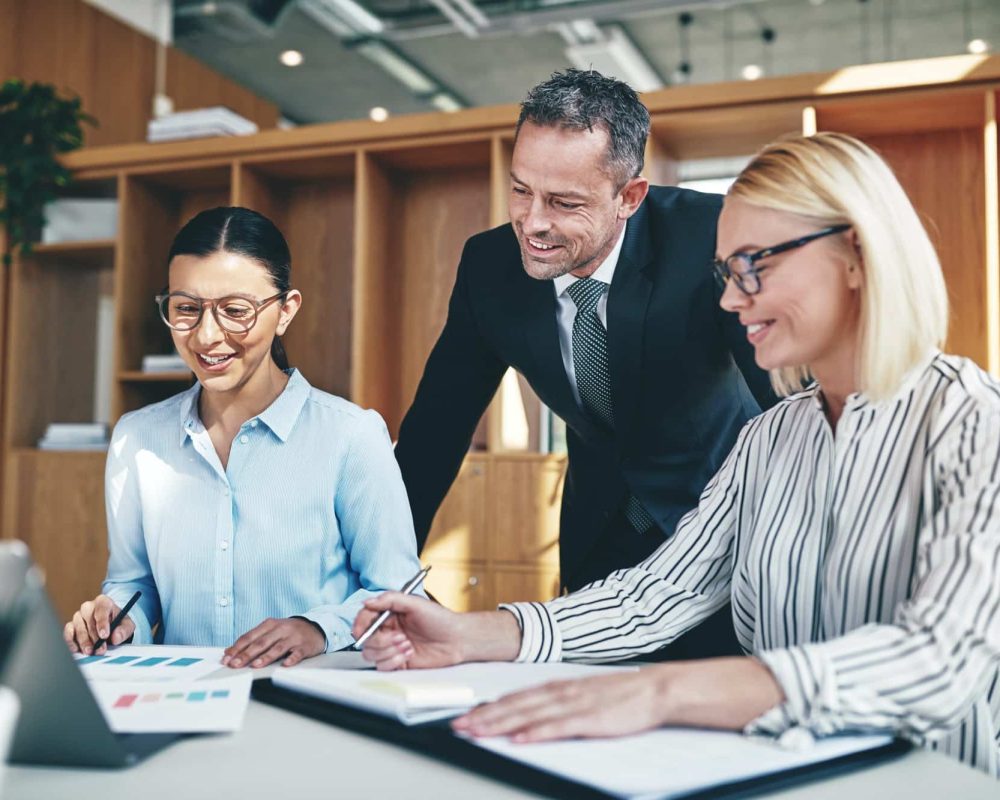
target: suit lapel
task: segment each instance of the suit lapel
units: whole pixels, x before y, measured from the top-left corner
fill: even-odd
[[[617,438],[620,444],[626,442],[636,421],[641,384],[642,355],[644,344],[645,319],[654,283],[645,269],[652,260],[652,248],[645,203],[629,221],[622,248],[609,292],[607,309],[609,358],[614,412]]]

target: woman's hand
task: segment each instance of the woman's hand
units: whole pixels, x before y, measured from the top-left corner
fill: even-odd
[[[533,689],[511,694],[496,702],[481,706],[453,721],[453,729],[478,737],[509,736],[516,742],[532,742],[557,739],[620,736],[668,725],[691,726],[740,730],[761,714],[784,700],[784,694],[769,670],[753,658],[742,657],[683,662],[651,666],[634,672],[555,682]]]
[[[509,661],[516,658],[520,645],[520,631],[515,618],[509,612],[456,613],[426,599],[396,592],[387,592],[366,601],[354,622],[352,633],[357,640],[383,611],[391,610],[390,618],[363,644],[364,659],[375,663],[379,670],[443,667],[468,661],[494,660]]]
[[[311,622],[301,618],[275,619],[269,618],[241,636],[236,642],[225,650],[221,663],[232,668],[248,666],[255,668],[263,667],[283,658],[282,666],[292,666],[304,659],[323,653],[326,646],[326,638],[322,631]]]
[[[100,639],[108,640],[111,622],[121,610],[108,596],[101,594],[92,601],[85,601],[78,611],[74,613],[72,620],[64,626],[64,638],[71,652],[89,654],[102,654],[106,652],[108,645],[118,645],[130,640],[135,631],[135,625],[131,618],[127,616],[123,619],[111,634],[110,640],[103,644],[95,651],[92,644]]]

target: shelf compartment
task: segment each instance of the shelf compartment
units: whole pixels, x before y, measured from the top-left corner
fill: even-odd
[[[116,239],[99,239],[86,241],[35,244],[29,257],[56,265],[77,266],[87,268],[109,268],[113,266],[115,255]]]
[[[313,386],[339,396],[349,397],[350,391],[353,266],[354,258],[354,154],[346,162],[343,156],[290,159],[265,165],[245,163],[234,168],[234,203],[256,210],[271,219],[286,238],[292,258],[291,285],[303,294],[303,305],[282,340],[291,364],[299,369]]]

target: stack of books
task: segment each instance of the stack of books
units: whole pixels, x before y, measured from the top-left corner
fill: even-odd
[[[178,372],[190,372],[189,368],[179,354],[174,353],[166,355],[145,355],[142,360],[142,372],[147,373]]]
[[[108,426],[103,423],[53,423],[48,425],[45,434],[37,443],[39,450],[106,450],[108,446]]]
[[[173,113],[151,120],[148,125],[147,138],[149,142],[159,142],[197,138],[254,134],[258,131],[258,125],[223,106],[213,107]]]

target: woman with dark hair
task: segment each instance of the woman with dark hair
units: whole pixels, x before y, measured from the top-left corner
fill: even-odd
[[[311,387],[298,371],[290,368],[279,338],[293,321],[303,298],[290,284],[290,254],[283,235],[267,218],[249,209],[220,207],[200,213],[180,229],[169,252],[169,288],[155,300],[178,351],[198,379],[194,387],[167,400],[124,415],[115,427],[107,460],[106,491],[110,558],[101,596],[84,603],[65,627],[65,638],[73,652],[102,653],[112,619],[137,590],[142,597],[112,634],[109,644],[144,643],[156,642],[227,647],[223,664],[260,667],[280,659],[286,665],[352,644],[351,623],[365,599],[386,588],[400,586],[419,569],[408,503],[384,423],[378,415]]]

